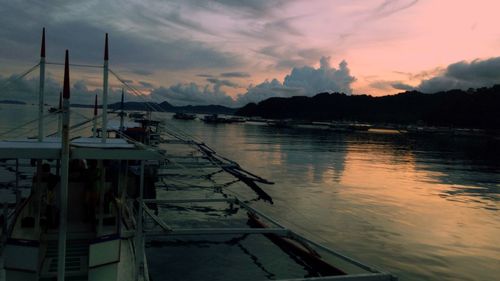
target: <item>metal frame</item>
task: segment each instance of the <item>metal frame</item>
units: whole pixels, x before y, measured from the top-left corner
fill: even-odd
[[[335,280],[364,281],[393,281],[398,280],[397,277],[356,260],[346,255],[322,245],[290,230],[285,227],[271,217],[252,207],[235,197],[233,198],[215,198],[171,199],[143,199],[142,202],[144,211],[159,225],[164,229],[162,230],[143,230],[142,234],[146,236],[157,237],[162,237],[188,235],[212,235],[235,234],[274,234],[294,239],[299,242],[304,244],[304,246],[314,246],[350,264],[369,272],[365,274],[356,274],[341,276],[332,276],[315,278],[281,279],[281,281],[309,281],[316,280],[320,281]],[[261,217],[276,226],[272,228],[195,228],[177,229],[169,227],[162,219],[152,213],[147,206],[146,203],[167,204],[204,203],[221,203],[236,204],[244,209]]]

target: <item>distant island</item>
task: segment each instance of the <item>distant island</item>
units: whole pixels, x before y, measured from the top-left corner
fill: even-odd
[[[175,106],[165,101],[160,103],[150,102],[124,102],[124,110],[147,111],[158,111],[175,112],[173,113],[182,112],[190,113],[207,114],[224,114],[231,115],[235,113],[238,109],[217,105],[199,105]],[[121,103],[117,102],[108,105],[108,109],[113,110],[119,110],[121,107]],[[93,108],[93,105],[77,104],[72,104],[71,107]],[[99,108],[103,108],[100,105]]]
[[[370,123],[413,124],[420,124],[428,126],[441,126],[467,128],[500,129],[500,84],[489,88],[471,89],[467,91],[457,90],[426,94],[415,91],[410,91],[394,95],[376,97],[365,95],[347,95],[340,93],[321,93],[312,97],[298,96],[287,98],[270,98],[256,104],[250,103],[238,110],[235,114],[248,117],[257,116],[264,118],[281,119],[295,119],[315,121],[353,121]]]
[[[25,102],[13,100],[0,100],[0,104],[18,104],[22,105],[26,104]]]

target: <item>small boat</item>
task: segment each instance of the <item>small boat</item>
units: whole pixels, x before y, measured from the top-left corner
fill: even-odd
[[[48,110],[49,113],[55,113],[59,111],[59,109],[55,107],[50,107]]]
[[[197,117],[196,116],[195,114],[191,114],[180,112],[179,112],[173,115],[174,120],[175,119],[182,120],[193,120]]]
[[[146,113],[138,112],[132,112],[128,114],[129,118],[134,119],[140,119],[144,118],[145,114]]]
[[[233,123],[242,123],[246,122],[246,119],[242,117],[232,116],[234,117],[230,117],[229,120]]]
[[[372,126],[367,124],[351,123],[338,122],[334,122],[329,125],[329,129],[332,131],[339,132],[354,132],[359,131],[357,132],[364,131],[368,131],[371,127]]]
[[[205,115],[203,119],[201,120],[207,123],[217,124],[222,123],[233,123],[233,121],[231,119],[223,117],[221,117],[217,114],[214,114],[210,115]]]
[[[267,126],[271,127],[280,128],[291,128],[293,125],[291,121],[292,120],[273,120],[271,121],[267,121]]]

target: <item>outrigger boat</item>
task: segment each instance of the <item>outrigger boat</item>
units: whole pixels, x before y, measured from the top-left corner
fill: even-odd
[[[36,174],[32,178],[32,188],[29,196],[23,200],[18,197],[11,211],[5,203],[2,228],[3,235],[0,259],[3,264],[0,279],[12,280],[150,280],[146,246],[165,241],[178,241],[195,237],[214,237],[236,235],[240,238],[226,243],[239,245],[243,252],[252,256],[251,261],[271,279],[284,279],[278,274],[273,274],[265,268],[257,255],[253,255],[240,243],[249,236],[263,237],[264,252],[281,251],[286,254],[272,259],[273,264],[281,264],[279,260],[288,258],[290,262],[277,270],[285,273],[286,280],[358,280],[362,281],[397,280],[393,275],[381,271],[319,244],[285,227],[274,219],[250,205],[250,201],[227,194],[227,187],[234,184],[248,187],[261,200],[273,203],[272,198],[258,185],[273,183],[244,169],[235,162],[219,155],[207,145],[183,132],[174,130],[165,125],[163,129],[155,131],[160,137],[155,148],[143,138],[135,138],[126,132],[122,114],[119,128],[112,130],[107,115],[108,71],[113,74],[108,65],[108,42],[106,33],[103,73],[103,87],[101,133],[97,135],[97,106],[94,112],[92,137],[70,137],[70,132],[82,124],[69,125],[70,84],[68,50],[65,59],[64,68],[63,99],[58,132],[46,137],[43,125],[43,101],[45,66],[45,33],[44,29],[41,51],[38,132],[37,139],[17,139],[0,141],[0,157],[7,165],[15,164],[16,179],[19,174],[19,163],[35,162]],[[198,214],[194,219],[187,218],[183,212],[211,209],[200,205],[221,204],[227,206],[222,209],[227,217],[244,212],[246,222],[235,227],[224,224],[212,227],[200,222]],[[183,260],[184,255],[173,255],[170,260],[148,260],[162,263],[162,280],[186,279],[199,260],[192,249],[185,252],[190,258],[185,271],[181,271],[181,278],[175,278],[175,272],[181,269],[173,263]],[[229,256],[227,261],[230,267],[237,270],[237,275],[229,279],[243,279],[242,267]],[[147,132],[152,127],[160,128],[160,123],[136,120],[132,120]],[[293,277],[287,275],[292,264],[306,271]],[[49,161],[56,162],[56,176],[50,173]],[[116,75],[114,76],[132,91],[136,91]],[[217,176],[229,181],[219,184]],[[166,213],[173,210],[175,215],[169,217]],[[163,196],[153,196],[157,189]],[[184,227],[194,221],[196,226]],[[171,253],[178,253],[173,249],[166,249]]]

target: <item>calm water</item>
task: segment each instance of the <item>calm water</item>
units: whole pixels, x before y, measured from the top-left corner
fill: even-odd
[[[443,138],[414,138],[399,134],[375,133],[342,134],[317,130],[297,129],[278,129],[252,124],[207,125],[199,121],[179,121],[168,118],[169,122],[202,139],[221,154],[239,162],[245,168],[277,183],[271,186],[262,186],[274,199],[275,204],[255,203],[294,230],[339,251],[395,274],[402,280],[497,280],[500,275],[500,142],[487,139]],[[0,105],[0,131],[30,120],[35,114],[35,107]],[[85,115],[87,110],[79,110]]]

